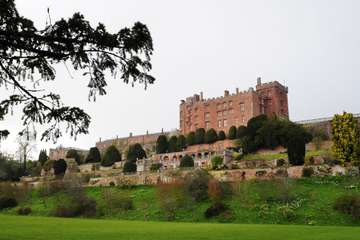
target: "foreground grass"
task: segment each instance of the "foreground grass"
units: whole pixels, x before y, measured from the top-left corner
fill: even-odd
[[[135,221],[119,221],[105,220],[83,219],[68,219],[37,217],[23,216],[8,216],[0,215],[0,238],[4,240],[9,239],[86,239],[135,239],[359,239],[360,228],[356,227],[320,227],[298,226],[264,225],[228,224],[194,223],[145,222]]]

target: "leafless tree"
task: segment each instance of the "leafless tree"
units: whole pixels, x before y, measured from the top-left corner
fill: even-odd
[[[31,153],[35,150],[36,150],[36,136],[34,132],[32,132],[27,128],[22,134],[17,137],[16,142],[18,144],[18,148],[19,147],[17,152],[19,157],[20,162],[23,161],[23,167],[25,171],[26,169],[26,162],[29,157],[31,157]]]

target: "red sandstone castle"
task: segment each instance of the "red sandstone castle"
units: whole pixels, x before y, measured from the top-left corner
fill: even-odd
[[[256,91],[251,87],[248,91],[240,92],[238,88],[236,88],[236,93],[230,95],[229,91],[225,90],[224,96],[210,99],[203,99],[203,94],[201,91],[200,96],[196,94],[192,97],[186,98],[186,101],[182,100],[180,106],[180,134],[186,134],[199,128],[203,128],[207,130],[211,128],[215,129],[217,133],[222,130],[228,135],[229,128],[233,125],[237,127],[241,125],[247,125],[248,120],[256,116],[263,114],[270,116],[274,113],[280,118],[289,118],[288,107],[288,100],[287,96],[288,92],[288,88],[276,81],[268,83],[261,84],[261,78],[257,79]]]

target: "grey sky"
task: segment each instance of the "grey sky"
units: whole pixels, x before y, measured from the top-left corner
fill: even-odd
[[[359,101],[360,77],[360,1],[302,0],[296,1],[240,1],[164,1],[123,1],[105,0],[101,1],[67,0],[17,0],[16,3],[20,14],[34,21],[37,28],[42,29],[45,25],[49,6],[52,21],[70,17],[74,12],[81,12],[94,28],[98,22],[104,23],[110,32],[116,32],[124,27],[131,27],[135,21],[139,21],[147,25],[152,35],[154,44],[154,54],[152,58],[153,71],[150,73],[158,80],[145,91],[143,85],[136,84],[134,88],[121,82],[121,80],[108,78],[107,96],[98,97],[96,102],[87,102],[87,79],[72,71],[70,76],[62,64],[57,67],[57,76],[56,81],[40,85],[47,90],[61,94],[64,104],[82,107],[92,118],[90,134],[82,136],[75,142],[65,133],[57,144],[38,142],[38,149],[55,147],[60,144],[86,149],[93,147],[100,136],[103,140],[117,137],[126,137],[131,132],[135,135],[160,132],[163,127],[166,132],[179,127],[179,101],[202,91],[205,98],[222,96],[227,89],[233,94],[237,86],[242,91],[255,86],[257,77],[261,77],[263,83],[276,80],[289,87],[289,107],[290,119],[294,121],[332,116],[343,111],[360,113]],[[1,143],[1,150],[14,150],[16,133],[22,129],[20,118],[22,108],[16,108],[14,116],[8,116],[0,124],[0,129],[8,129],[11,133],[10,137]],[[0,96],[7,94],[4,89],[0,89]]]

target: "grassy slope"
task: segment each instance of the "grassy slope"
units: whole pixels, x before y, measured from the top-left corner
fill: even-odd
[[[288,157],[287,153],[280,153],[280,154],[262,155],[255,155],[249,156],[245,156],[240,160],[253,160],[264,159],[281,158]],[[320,151],[306,152],[306,156],[314,156],[321,155],[332,154],[332,150],[322,150],[324,151]]]
[[[230,223],[263,224],[305,225],[307,225],[311,222],[318,226],[360,226],[360,220],[346,214],[334,212],[333,207],[334,200],[343,194],[343,189],[334,183],[341,181],[337,176],[325,179],[321,178],[297,179],[298,187],[297,192],[298,196],[298,200],[303,200],[299,207],[293,206],[294,210],[297,216],[294,220],[287,220],[277,213],[277,208],[285,204],[274,201],[269,202],[270,209],[265,218],[260,218],[257,211],[252,211],[252,207],[256,205],[260,206],[265,203],[259,198],[259,192],[254,185],[249,195],[252,198],[248,202],[246,207],[229,192],[223,201],[230,206],[231,211],[227,212],[222,215],[208,219],[204,218],[204,212],[211,204],[210,200],[195,203],[190,209],[182,208],[177,209],[174,213],[174,218],[170,221],[177,222],[192,222],[213,223],[226,222]],[[134,204],[133,210],[129,211],[110,211],[105,209],[102,219],[113,220],[152,221],[169,221],[164,216],[164,212],[159,209],[153,186],[137,186],[135,189],[126,191],[118,190],[118,194],[130,194]],[[0,215],[16,215],[19,207],[31,206],[32,210],[29,216],[53,216],[54,211],[57,201],[65,196],[58,194],[52,197],[46,198],[46,209],[44,206],[42,199],[32,197],[29,202],[20,204],[20,206],[12,209],[0,211]],[[95,187],[86,189],[87,193],[95,198],[99,205],[104,204],[102,191],[111,187]],[[351,189],[348,193],[356,193],[356,189]],[[278,198],[275,194],[272,194],[274,200]]]
[[[190,223],[145,222],[133,221],[105,221],[89,219],[70,219],[48,218],[21,216],[8,216],[0,215],[0,238],[4,240],[11,239],[74,239],[158,239],[359,239],[360,228],[340,227],[320,227],[298,226],[264,225],[228,224]]]

